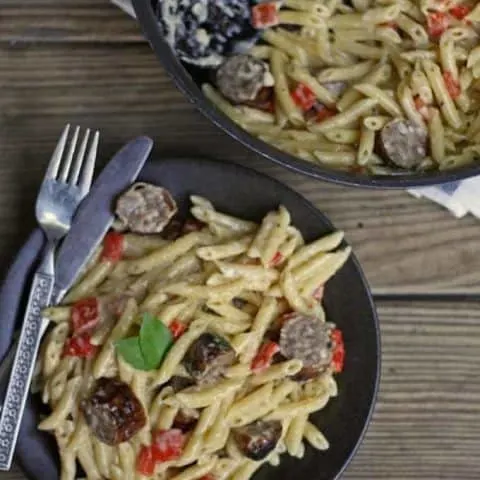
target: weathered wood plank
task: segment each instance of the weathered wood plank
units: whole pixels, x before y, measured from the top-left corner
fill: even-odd
[[[352,464],[344,476],[345,480],[370,479],[387,479],[392,480],[425,479],[477,479],[480,471],[480,458],[475,454],[480,444],[480,432],[478,425],[480,386],[478,371],[480,366],[478,326],[480,321],[480,314],[476,304],[421,304],[407,302],[392,304],[379,304],[380,321],[382,330],[382,380],[378,402],[372,423],[365,440]]]
[[[345,229],[375,291],[383,293],[417,292],[480,292],[480,224],[472,218],[458,220],[430,202],[415,199],[400,191],[373,191],[341,187],[315,181],[280,168],[254,155],[208,122],[183,97],[164,73],[147,45],[77,45],[75,49],[63,44],[44,45],[31,45],[27,48],[0,47],[0,85],[2,92],[0,99],[0,183],[2,194],[0,205],[0,265],[5,266],[33,223],[31,206],[57,136],[63,124],[69,121],[98,128],[102,130],[101,157],[106,158],[132,136],[143,133],[150,135],[156,140],[156,155],[188,155],[211,156],[252,166],[287,183],[304,195],[329,216],[339,228]]]
[[[374,417],[365,439],[352,463],[344,475],[344,480],[402,480],[477,479],[480,471],[480,430],[477,425],[480,412],[480,380],[478,375],[480,364],[478,326],[480,322],[480,313],[476,304],[384,303],[379,305],[382,334],[383,363],[381,388]],[[3,480],[23,480],[22,474],[17,471],[2,475]]]
[[[2,0],[0,7],[0,42],[22,43],[43,42],[47,43],[58,42],[114,42],[145,42],[136,23],[121,11],[106,0],[28,0],[20,2],[13,0]]]

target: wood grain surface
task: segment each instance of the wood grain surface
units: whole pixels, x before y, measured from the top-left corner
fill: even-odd
[[[132,42],[138,42],[145,43],[136,24],[111,5],[105,0],[21,0],[0,0],[0,41],[25,43],[26,42],[71,43],[84,42],[88,43],[109,42],[117,43]]]
[[[8,227],[0,239],[0,266],[6,263],[34,221],[18,221],[32,216],[30,206],[54,144],[63,124],[69,121],[101,129],[101,158],[106,159],[130,137],[142,133],[150,135],[156,142],[156,158],[166,155],[202,155],[241,163],[255,168],[287,183],[305,196],[330,217],[337,227],[346,230],[348,239],[353,246],[376,293],[460,292],[480,293],[480,241],[480,224],[472,218],[458,220],[431,202],[413,198],[403,191],[376,191],[335,186],[307,178],[278,167],[255,155],[223,133],[195,110],[173,85],[146,44],[78,43],[0,43],[0,155],[0,179],[3,195],[0,205],[0,220]]]
[[[382,378],[379,396],[372,423],[356,456],[343,476],[343,480],[474,480],[479,478],[480,460],[478,449],[480,442],[480,431],[478,421],[480,413],[480,337],[478,333],[480,314],[477,304],[462,303],[454,305],[431,303],[382,303],[378,305],[382,331]],[[1,480],[24,480],[22,474],[16,470],[8,474],[0,474]]]
[[[383,348],[382,382],[376,411],[365,441],[345,475],[344,479],[393,480],[480,479],[480,406],[480,338],[478,334],[480,315],[476,303],[460,303],[446,299],[445,294],[480,295],[480,222],[469,217],[459,220],[430,202],[415,199],[401,191],[377,191],[346,188],[312,180],[285,170],[253,154],[211,124],[197,112],[172,84],[132,20],[103,0],[0,0],[0,275],[4,274],[19,245],[34,225],[33,204],[45,167],[62,126],[68,121],[101,129],[101,161],[105,162],[127,139],[139,134],[149,134],[155,141],[155,159],[184,155],[207,156],[247,165],[283,181],[302,194],[330,217],[337,227],[345,230],[376,294],[386,294],[404,301],[379,302]],[[434,295],[437,301],[421,304],[412,301],[412,294]],[[1,480],[21,480],[24,476],[17,470],[0,474]]]

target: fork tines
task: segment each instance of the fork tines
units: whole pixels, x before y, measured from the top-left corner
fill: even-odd
[[[95,131],[89,147],[90,129],[86,129],[79,148],[77,150],[77,145],[80,134],[80,127],[76,126],[69,142],[67,141],[69,136],[70,128],[70,124],[67,124],[64,129],[56,146],[46,173],[46,179],[53,179],[71,185],[77,185],[82,192],[90,185],[92,180],[99,137],[99,132]],[[65,150],[68,142],[68,151],[64,158]],[[88,152],[84,163],[87,147]]]

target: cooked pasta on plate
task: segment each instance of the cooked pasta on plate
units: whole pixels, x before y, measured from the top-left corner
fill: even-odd
[[[76,479],[82,470],[89,479],[123,479],[146,478],[188,480],[248,480],[265,462],[278,467],[282,454],[302,458],[308,445],[320,450],[329,449],[328,441],[309,416],[325,407],[337,393],[336,375],[342,372],[345,353],[342,332],[332,324],[322,306],[324,284],[345,264],[351,249],[342,245],[343,232],[334,232],[307,244],[284,205],[266,214],[260,224],[221,213],[207,198],[191,195],[190,219],[178,222],[176,201],[165,188],[138,182],[116,201],[117,222],[61,305],[48,308],[44,313],[54,324],[43,341],[38,367],[43,402],[52,410],[37,426],[55,436],[61,461],[61,480]]]
[[[223,112],[245,129],[266,142],[307,161],[342,170],[383,174],[457,168],[477,161],[480,157],[480,5],[473,0],[295,0],[250,2],[250,26],[256,30],[255,42],[241,42],[227,51],[209,17],[213,11],[209,1],[195,2],[184,0],[182,14],[176,20],[176,30],[167,39],[186,63],[195,63],[193,56],[215,51],[215,62],[201,64],[213,72],[214,81],[203,85],[204,94]],[[225,5],[227,22],[244,26],[246,12],[229,11]],[[195,16],[194,3],[205,3],[205,17]],[[163,9],[157,9],[160,21],[166,22],[166,2],[161,2]],[[190,27],[187,41],[187,30],[180,28],[184,21]],[[180,47],[187,43],[190,47],[189,55]]]

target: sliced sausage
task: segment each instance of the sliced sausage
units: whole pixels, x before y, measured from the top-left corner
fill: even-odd
[[[195,426],[199,418],[199,414],[196,409],[180,408],[174,420],[173,424],[173,428],[179,429],[184,433],[191,431]]]
[[[89,396],[81,402],[81,410],[89,427],[94,435],[102,442],[112,446],[127,441],[146,425],[146,416],[142,405],[131,389],[129,385],[115,378],[99,378]]]
[[[181,220],[177,215],[171,219],[167,226],[166,225],[161,234],[162,238],[169,240],[175,240],[181,236],[195,231],[198,231],[205,227],[204,223],[192,217],[188,217],[185,221]]]
[[[175,240],[182,235],[182,229],[184,224],[178,217],[176,214],[170,221],[161,232],[161,236],[165,239],[171,241]]]
[[[169,384],[173,389],[176,394],[180,391],[193,386],[196,384],[194,380],[188,377],[180,376],[173,376],[170,381]]]
[[[249,106],[256,109],[272,113],[274,110],[274,89],[271,87],[267,87],[263,86],[260,90],[255,98],[252,100],[245,102],[245,105]]]
[[[263,459],[276,448],[277,443],[280,439],[282,432],[282,426],[281,422],[276,420],[270,421],[263,421],[259,420],[250,424],[232,430],[233,437],[240,451],[247,457],[253,460],[258,461]]]
[[[236,355],[234,350],[226,339],[218,335],[206,332],[202,334],[189,348],[183,360],[183,363],[188,373],[199,383],[205,384],[215,381],[225,372],[226,368],[230,366],[234,363]]]
[[[269,71],[266,63],[249,55],[238,54],[227,58],[219,68],[216,74],[216,83],[223,96],[235,104],[244,104],[248,102],[253,102],[263,87],[267,86],[266,82],[268,78]]]
[[[317,378],[323,373],[326,367],[322,368],[312,367],[304,367],[296,374],[290,378],[295,381],[300,383],[307,382],[310,380]]]
[[[115,213],[128,229],[133,232],[145,234],[152,233],[160,233],[177,211],[177,206],[169,191],[161,187],[145,183],[136,183],[127,191],[120,196],[117,201]]]
[[[386,124],[381,131],[379,135],[379,151],[380,155],[397,167],[408,169],[412,169],[418,166],[425,157],[427,152],[427,132],[420,126],[409,120],[397,119]]]
[[[202,230],[206,225],[206,224],[200,221],[193,217],[188,217],[183,224],[181,234],[185,235],[189,233]]]
[[[300,381],[309,379],[319,375],[322,371],[328,367],[332,359],[332,349],[330,337],[332,327],[330,324],[321,322],[317,318],[300,314],[290,314],[286,319],[280,331],[280,351],[283,356],[288,359],[297,359],[303,361],[303,369],[293,378]]]

